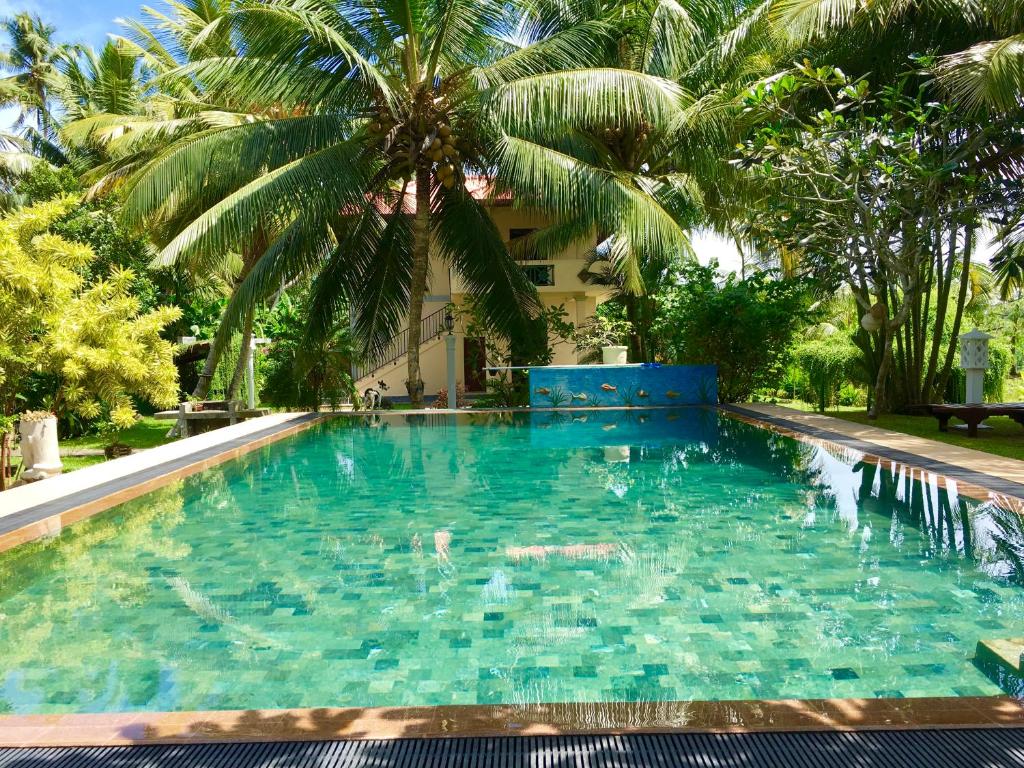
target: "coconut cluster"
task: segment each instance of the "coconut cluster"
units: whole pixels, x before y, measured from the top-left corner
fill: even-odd
[[[368,117],[367,130],[370,140],[379,144],[388,156],[393,176],[408,181],[412,180],[417,168],[425,164],[432,170],[438,182],[446,188],[453,188],[461,174],[460,161],[462,154],[459,148],[459,140],[443,115],[439,115],[431,121],[424,118],[399,120],[384,106],[380,104]]]
[[[436,134],[430,141],[427,151],[428,156],[434,167],[434,172],[439,182],[446,188],[452,188],[456,182],[459,171],[458,161],[462,155],[456,145],[457,140],[450,127],[444,123],[440,123],[436,129]]]
[[[606,126],[602,129],[600,134],[607,145],[614,150],[626,150],[643,145],[650,137],[653,126],[644,120],[634,125],[625,126],[616,124]]]

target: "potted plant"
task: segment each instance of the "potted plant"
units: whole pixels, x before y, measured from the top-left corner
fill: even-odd
[[[602,363],[606,365],[625,365],[628,361],[628,348],[625,344],[632,332],[632,325],[629,321],[599,316],[595,316],[588,323],[576,329],[575,338],[577,351],[588,352],[588,356],[595,356],[599,349]]]
[[[98,433],[103,438],[106,443],[103,448],[105,457],[111,459],[129,455],[134,451],[132,447],[120,441],[120,435],[121,429],[112,421],[103,421],[98,426]]]

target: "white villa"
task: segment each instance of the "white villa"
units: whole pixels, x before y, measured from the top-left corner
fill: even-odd
[[[531,259],[520,262],[537,288],[541,303],[546,306],[564,306],[568,321],[577,326],[584,324],[594,313],[598,305],[611,296],[605,286],[589,285],[580,280],[579,274],[585,265],[584,256],[590,244],[581,242],[550,260]],[[447,385],[444,318],[447,305],[461,305],[468,297],[459,275],[436,259],[431,265],[422,316],[421,371],[426,396],[432,396]],[[356,372],[356,389],[360,392],[383,381],[388,396],[401,397],[406,396],[407,358],[405,352],[406,328],[399,332],[385,350]],[[457,326],[456,378],[469,394],[485,390],[486,373],[483,368],[486,357],[482,339],[467,337],[463,328]],[[504,195],[487,200],[490,215],[507,243],[545,226],[546,221],[539,213],[513,208],[511,196]],[[563,339],[551,339],[553,354],[552,364],[576,364],[578,355],[573,344]],[[478,199],[488,199],[485,180],[467,179],[467,186]]]

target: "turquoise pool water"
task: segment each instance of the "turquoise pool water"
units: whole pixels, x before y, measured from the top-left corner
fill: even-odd
[[[1004,555],[1014,522],[999,508],[958,497],[942,483],[878,469],[853,452],[829,452],[700,408],[673,411],[395,417],[374,421],[340,418],[73,526],[57,538],[0,555],[0,711],[56,712],[569,701],[984,695],[1002,692],[970,663],[978,639],[1018,637],[1024,627],[1024,592]]]

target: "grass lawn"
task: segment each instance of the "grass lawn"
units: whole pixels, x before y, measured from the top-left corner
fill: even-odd
[[[62,456],[61,460],[63,467],[62,473],[65,473],[97,464],[101,463],[107,460],[104,456]]]
[[[1024,428],[1007,417],[990,417],[983,424],[992,428],[988,430],[980,430],[978,438],[969,438],[965,432],[952,430],[944,433],[938,431],[938,421],[932,417],[896,415],[887,415],[874,420],[869,420],[863,410],[831,412],[827,414],[850,421],[878,427],[1011,458],[1024,460]],[[951,419],[951,425],[961,423],[958,419]]]
[[[137,449],[153,448],[171,441],[165,435],[173,425],[173,421],[159,420],[152,417],[143,417],[129,429],[118,434],[118,441]],[[60,446],[65,449],[82,448],[102,449],[112,441],[108,436],[92,434],[80,437],[60,440]]]
[[[878,427],[1011,458],[1024,460],[1024,428],[1007,417],[991,417],[983,423],[993,429],[981,430],[977,438],[969,438],[965,432],[953,431],[943,433],[938,431],[938,421],[932,416],[885,415],[875,420],[868,420],[864,407],[851,407],[828,410],[826,415],[861,424]],[[798,401],[781,403],[796,410],[815,411],[812,405]],[[963,423],[954,418],[950,425]]]

